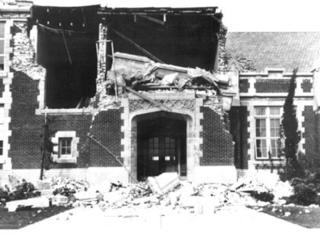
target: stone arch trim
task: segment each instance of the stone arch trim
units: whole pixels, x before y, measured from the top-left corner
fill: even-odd
[[[202,157],[201,144],[202,146],[202,127],[201,122],[203,118],[203,114],[200,109],[203,104],[203,100],[194,98],[192,99],[188,99],[187,105],[179,104],[175,107],[172,107],[172,113],[184,115],[187,125],[187,176],[192,176],[194,167],[199,165],[200,161],[200,157]],[[122,149],[121,154],[125,167],[130,170],[131,175],[136,176],[136,169],[132,166],[132,161],[137,161],[132,159],[132,152],[134,147],[132,143],[132,128],[136,127],[136,117],[142,115],[146,114],[150,114],[163,111],[161,109],[153,106],[145,107],[140,108],[130,109],[130,101],[127,97],[127,99],[122,99],[121,104],[122,109],[121,116],[121,131],[122,135],[121,144]],[[186,100],[180,99],[181,103]],[[191,100],[193,102],[191,105]]]

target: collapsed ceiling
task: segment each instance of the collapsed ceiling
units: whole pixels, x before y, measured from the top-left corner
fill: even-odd
[[[208,70],[212,70],[215,64],[218,44],[217,34],[220,28],[222,14],[216,12],[216,8],[141,8],[102,8],[97,5],[92,6],[70,7],[32,6],[31,25],[36,24],[38,28],[38,62],[47,69],[46,86],[46,105],[50,108],[70,108],[87,106],[90,98],[96,94],[97,59],[96,44],[98,40],[100,22],[108,26],[108,39],[112,39],[116,51],[145,56],[159,63],[172,64],[185,67],[197,67]],[[142,85],[137,84],[141,87],[149,86],[155,83],[161,71],[156,70],[148,76],[155,78]],[[190,70],[186,75],[195,76],[191,79],[201,85],[201,78],[208,86],[208,79],[196,77],[201,71],[190,73]],[[178,88],[190,85],[190,81],[185,78],[184,84],[181,79],[176,83]],[[161,78],[161,85],[165,81],[173,81],[174,76],[166,76],[165,79]],[[209,86],[215,88],[213,80]],[[109,61],[109,68],[111,68],[111,61]]]

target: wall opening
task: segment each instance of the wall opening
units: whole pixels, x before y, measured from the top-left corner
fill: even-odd
[[[29,25],[36,24],[38,29],[37,50],[37,62],[46,68],[45,95],[45,106],[49,108],[78,108],[88,106],[90,98],[95,96],[96,88],[97,65],[96,46],[96,42],[98,39],[98,26],[97,15],[98,5],[78,7],[60,7],[38,6],[34,5],[32,8],[32,15]]]
[[[137,126],[136,124],[137,158],[137,178],[139,181],[143,180],[149,176],[156,176],[164,172],[176,172],[181,176],[186,176],[187,171],[186,150],[187,152],[186,130],[187,124],[186,119],[183,115],[179,114],[164,112],[155,112],[157,113],[152,113],[141,115],[136,118]]]

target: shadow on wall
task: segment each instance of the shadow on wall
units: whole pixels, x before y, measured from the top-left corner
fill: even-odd
[[[17,169],[22,168],[40,168],[41,158],[40,143],[41,139],[42,127],[44,120],[42,116],[35,115],[35,111],[39,105],[37,98],[39,94],[38,84],[40,80],[34,80],[24,73],[20,71],[11,70],[14,75],[11,86],[12,100],[12,104],[10,114],[11,120],[9,128],[13,133],[9,139],[10,148],[9,155],[12,159],[12,167]]]

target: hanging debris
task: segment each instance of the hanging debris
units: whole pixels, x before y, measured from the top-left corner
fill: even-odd
[[[188,68],[155,62],[146,57],[117,52],[114,55],[114,61],[111,70],[108,74],[106,85],[107,88],[113,88],[113,87],[116,82],[119,87],[130,87],[135,90],[149,90],[170,88],[173,89],[199,89],[204,88],[209,89],[218,94],[220,86],[228,86],[229,80],[219,78],[214,74],[199,68]],[[111,89],[106,92],[112,92]]]

